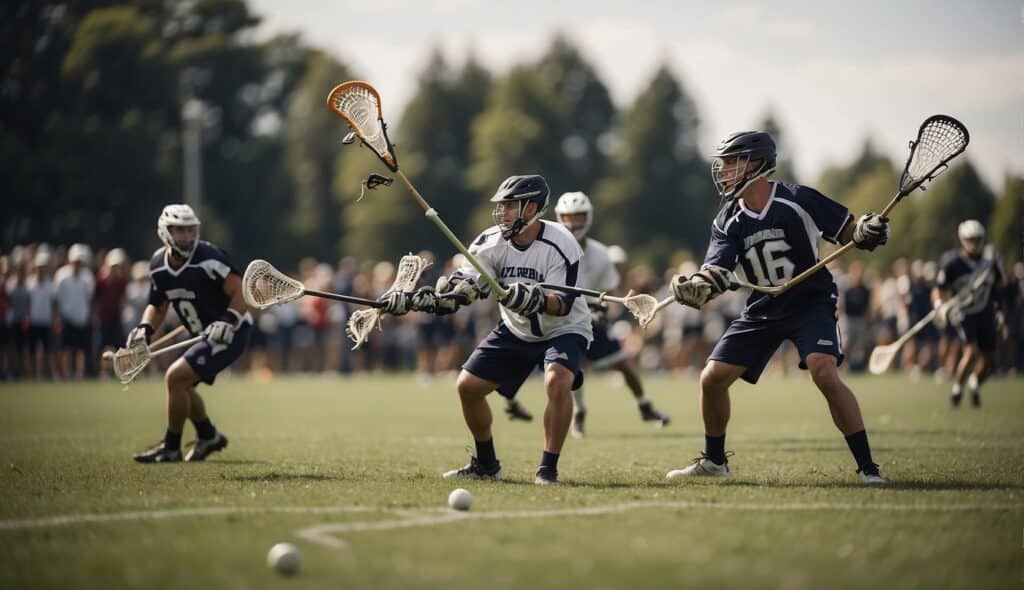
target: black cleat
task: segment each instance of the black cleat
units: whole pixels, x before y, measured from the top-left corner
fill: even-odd
[[[558,483],[558,474],[557,469],[550,467],[542,466],[537,469],[534,483],[537,485],[554,485]]]
[[[178,462],[182,461],[182,454],[180,449],[168,449],[164,441],[161,441],[148,450],[138,453],[133,456],[134,461],[141,463],[151,463]]]
[[[498,480],[502,479],[503,471],[499,460],[493,466],[485,466],[479,463],[476,457],[472,456],[469,464],[459,469],[448,471],[443,474],[443,478],[448,480],[467,479],[479,480],[483,479]]]
[[[211,454],[225,449],[228,445],[228,438],[218,431],[212,439],[199,439],[188,444],[191,448],[185,456],[184,460],[190,462],[203,461]]]
[[[657,421],[659,427],[665,427],[669,425],[671,420],[669,416],[661,413],[654,409],[651,402],[647,402],[638,406],[643,422]]]
[[[505,412],[510,421],[520,420],[526,422],[532,422],[534,416],[522,406],[518,401],[512,400],[506,405]]]
[[[972,407],[976,409],[981,407],[981,402],[980,393],[975,392],[971,394],[971,403]]]
[[[951,394],[950,399],[950,404],[953,409],[959,408],[963,398],[962,392],[957,394]]]

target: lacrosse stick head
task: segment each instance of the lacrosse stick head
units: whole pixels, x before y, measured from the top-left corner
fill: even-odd
[[[639,294],[633,295],[631,290],[624,299],[622,303],[626,308],[637,320],[641,328],[644,329],[649,325],[656,315],[658,310],[658,300],[653,296],[646,294]]]
[[[121,384],[126,385],[133,381],[142,371],[147,365],[151,358],[150,352],[148,346],[144,340],[140,340],[129,348],[121,348],[116,351],[111,359],[113,371]]]
[[[372,150],[391,171],[398,171],[398,163],[393,147],[387,135],[386,125],[382,117],[380,95],[374,87],[364,81],[349,81],[336,86],[328,95],[327,104],[331,111],[343,119],[362,143]]]
[[[891,365],[898,349],[898,348],[892,345],[878,345],[872,351],[869,360],[868,367],[871,374],[878,375],[885,373]]]
[[[302,283],[283,274],[267,261],[258,259],[252,261],[247,267],[242,279],[243,296],[247,304],[252,308],[263,309],[301,297],[305,291]]]
[[[922,123],[916,140],[910,142],[910,154],[900,180],[900,194],[905,195],[942,173],[947,168],[947,163],[964,151],[969,143],[969,132],[961,122],[947,115],[933,115]]]
[[[395,291],[410,292],[414,290],[424,269],[430,264],[427,260],[419,256],[410,253],[401,259],[397,268],[394,283],[382,296],[383,297]],[[380,328],[381,310],[376,308],[365,308],[353,312],[348,321],[345,331],[354,343],[353,350],[360,348],[375,327]]]

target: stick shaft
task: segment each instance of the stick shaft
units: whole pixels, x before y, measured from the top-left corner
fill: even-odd
[[[185,333],[186,329],[184,325],[179,325],[150,344],[151,348],[163,346],[181,334]]]
[[[615,301],[620,298],[614,298],[606,297],[604,292],[564,285],[545,283],[540,283],[539,286],[545,289],[555,290],[565,293],[605,299]]]
[[[351,303],[363,305],[376,308],[380,308],[385,305],[381,302],[374,300],[322,291],[303,288],[303,294],[325,299]]]
[[[499,299],[505,297],[506,291],[476,257],[472,254],[468,250],[448,227],[436,212],[422,196],[401,170],[397,170],[396,174],[402,181],[425,213],[452,244],[480,274],[482,279],[486,281]]]

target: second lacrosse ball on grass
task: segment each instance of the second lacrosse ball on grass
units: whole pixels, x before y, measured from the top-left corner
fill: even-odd
[[[271,548],[267,556],[267,564],[281,575],[288,576],[294,575],[298,572],[300,564],[300,555],[296,546],[290,543],[278,543]]]
[[[452,509],[460,511],[465,511],[469,510],[472,504],[473,498],[470,492],[466,489],[458,488],[451,492],[448,498],[448,504]]]

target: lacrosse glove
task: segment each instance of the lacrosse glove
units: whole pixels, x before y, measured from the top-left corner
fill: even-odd
[[[544,312],[546,305],[546,295],[543,289],[539,286],[522,283],[514,283],[509,286],[505,297],[501,299],[500,303],[510,311],[522,315],[527,316]]]
[[[876,247],[886,244],[890,233],[889,218],[871,212],[861,216],[857,221],[854,228],[853,237],[853,241],[858,249],[873,251]]]

